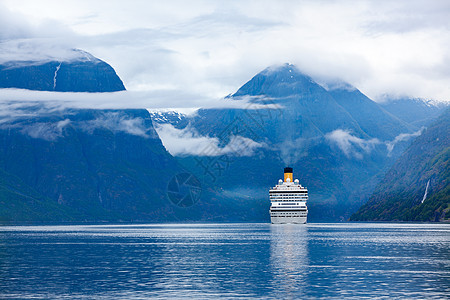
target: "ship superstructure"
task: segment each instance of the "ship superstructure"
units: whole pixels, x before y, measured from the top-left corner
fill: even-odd
[[[287,166],[284,170],[284,181],[280,179],[277,185],[271,189],[269,192],[271,204],[270,209],[271,223],[276,224],[294,223],[299,224],[305,224],[307,221],[307,216],[308,212],[306,203],[308,199],[308,191],[306,187],[301,186],[298,179],[293,180],[293,169]]]

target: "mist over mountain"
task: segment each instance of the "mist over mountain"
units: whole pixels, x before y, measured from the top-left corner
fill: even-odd
[[[38,222],[164,222],[209,220],[214,221],[242,221],[260,219],[265,206],[248,207],[245,199],[233,198],[212,186],[203,186],[184,168],[165,149],[154,128],[149,112],[144,109],[109,110],[91,109],[70,109],[56,102],[28,102],[24,100],[1,103],[5,113],[0,114],[0,222],[7,223]],[[89,91],[101,93],[114,77],[118,78],[114,71],[110,75],[97,67],[103,63],[90,55],[85,59],[79,57],[80,52],[67,62],[70,68],[83,62],[87,73],[100,73]],[[15,61],[3,63],[8,66],[23,67],[26,76],[17,76],[17,86],[37,90],[49,89],[48,80],[40,80],[37,73],[28,62],[18,65]],[[60,91],[86,91],[85,72],[71,72],[74,77],[73,86],[59,85]],[[56,64],[52,61],[44,64],[40,62],[35,65],[41,71],[49,71],[48,66]],[[11,82],[2,77],[2,85],[10,87]]]
[[[247,109],[201,109],[195,116],[181,122],[175,119],[170,127],[170,115],[156,127],[167,149],[195,174],[206,181],[211,180],[225,191],[238,191],[241,197],[247,197],[255,203],[267,202],[267,190],[282,176],[282,168],[289,165],[294,168],[294,174],[310,192],[309,208],[311,221],[328,221],[345,220],[367,199],[379,178],[405,148],[413,137],[421,133],[419,128],[406,122],[387,112],[378,104],[353,87],[326,89],[291,64],[267,68],[256,75],[235,93],[227,97],[227,101],[247,101]],[[170,141],[192,146],[175,148]]]
[[[106,110],[72,109],[46,112],[37,105],[27,108],[28,115],[24,117],[0,118],[0,221],[6,223],[37,222],[165,222],[188,221],[241,221],[261,219],[263,205],[251,207],[243,199],[224,194],[214,186],[202,185],[166,151],[153,127],[149,112],[145,110]],[[191,179],[191,183],[179,181],[186,177]],[[190,196],[194,189],[199,193]]]
[[[0,88],[15,88],[46,91],[71,92],[111,92],[125,90],[123,83],[111,66],[105,62],[84,51],[73,49],[71,55],[63,60],[57,60],[47,59],[23,61],[5,61],[0,64]]]
[[[418,137],[413,142],[386,174],[383,179],[377,186],[369,201],[358,210],[350,219],[357,221],[448,221],[450,208],[450,139],[450,109],[448,109]]]
[[[70,109],[47,103],[6,102],[9,113],[0,115],[0,220],[4,222],[44,221],[53,222],[104,222],[247,221],[269,221],[268,189],[282,176],[283,167],[294,167],[294,176],[309,189],[309,222],[345,220],[363,204],[386,172],[415,137],[424,130],[414,122],[391,113],[348,84],[328,85],[320,84],[290,64],[266,68],[228,97],[226,101],[238,104],[242,108],[202,109],[193,114],[186,115],[170,111],[149,112],[143,109],[117,110]],[[124,89],[122,82],[110,66],[87,53],[76,50],[73,58],[62,61],[16,62],[4,61],[0,70],[0,86],[34,90],[106,92]]]
[[[340,105],[356,120],[361,127],[362,130],[370,136],[379,138],[383,140],[393,140],[400,132],[405,133],[417,130],[417,126],[413,125],[409,122],[397,117],[395,114],[391,115],[386,113],[385,109],[377,103],[371,100],[357,89],[350,86],[343,87],[339,87],[329,90],[329,92],[337,102]]]
[[[436,119],[439,115],[443,113],[448,106],[448,104],[443,102],[439,102],[428,100],[416,98],[411,99],[409,98],[397,98],[391,99],[387,98],[382,102],[380,104],[384,109],[393,115],[406,122],[415,126],[427,126]]]
[[[14,207],[33,206],[37,198],[47,203],[51,200],[53,210],[48,210],[49,215],[54,215],[53,219],[58,219],[59,211],[54,208],[58,203],[64,212],[71,211],[69,219],[97,221],[118,220],[146,220],[159,219],[158,210],[167,208],[164,200],[166,185],[173,173],[180,170],[176,162],[164,148],[152,126],[148,112],[144,110],[72,110],[62,112],[17,119],[12,122],[0,123],[0,168],[8,179],[7,173],[12,175],[37,196],[23,196],[22,189],[3,188],[17,196],[15,201],[3,200],[2,206],[17,216],[16,220],[33,219],[24,212],[14,211]],[[3,214],[1,218],[8,220],[8,216]]]

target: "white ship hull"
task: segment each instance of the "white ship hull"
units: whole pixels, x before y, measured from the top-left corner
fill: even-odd
[[[306,210],[291,211],[275,210],[270,210],[271,219],[271,223],[274,224],[306,224],[307,222],[307,215],[308,211]]]
[[[274,224],[306,224],[307,222],[307,217],[283,217],[271,216],[271,223]]]

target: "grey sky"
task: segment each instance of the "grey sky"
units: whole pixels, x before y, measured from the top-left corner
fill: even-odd
[[[139,95],[133,106],[160,107],[166,104],[170,107],[208,106],[236,90],[258,72],[271,64],[294,63],[303,71],[315,77],[337,77],[347,81],[375,100],[385,94],[429,98],[446,101],[450,99],[450,1],[232,1],[99,1],[71,0],[60,1],[2,0],[0,4],[0,61],[13,56],[30,55],[38,57],[51,54],[64,56],[63,47],[76,47],[87,51],[111,64],[125,83],[128,90]],[[28,52],[17,46],[24,43],[32,45]]]

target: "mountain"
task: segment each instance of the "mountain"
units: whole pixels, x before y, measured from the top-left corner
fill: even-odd
[[[11,220],[17,221],[30,219],[25,211],[19,211],[20,205],[34,205],[33,199],[51,200],[52,213],[59,213],[59,209],[54,208],[58,203],[66,212],[68,208],[75,213],[70,218],[95,221],[116,220],[159,220],[168,216],[159,212],[170,208],[170,203],[165,199],[167,183],[172,176],[182,169],[165,149],[153,128],[149,114],[146,110],[71,110],[58,113],[41,114],[33,117],[17,118],[12,121],[0,123],[0,166],[4,179],[11,175],[23,184],[12,183],[8,186],[16,186],[16,190],[9,188],[17,195],[25,195],[20,199],[13,198],[7,205],[9,211],[13,211]]]
[[[7,223],[13,221],[32,222],[37,220],[47,222],[75,221],[78,215],[68,207],[61,205],[45,197],[31,187],[27,185],[19,178],[0,169],[0,223]]]
[[[269,220],[268,189],[278,181],[285,166],[293,166],[295,177],[309,189],[309,222],[346,220],[365,202],[385,173],[410,143],[410,139],[420,133],[418,127],[390,113],[355,88],[345,84],[332,88],[322,86],[291,64],[268,68],[257,74],[226,100],[233,103],[234,109],[203,109],[188,115],[169,112],[149,112],[143,109],[125,110],[59,109],[46,103],[4,102],[11,114],[0,114],[0,222],[139,222],[234,221],[265,222]],[[41,90],[105,92],[124,89],[122,84],[111,84],[117,76],[109,65],[77,49],[73,58],[65,61],[9,62],[2,65],[0,83],[2,87],[18,87]]]
[[[448,109],[414,141],[387,173],[384,178],[378,185],[369,201],[358,210],[350,219],[356,221],[450,221],[450,139],[450,109]]]
[[[125,90],[123,83],[111,66],[105,62],[84,51],[74,49],[70,59],[58,61],[52,60],[28,61],[8,61],[0,64],[0,88],[15,88],[46,91],[71,92],[112,92]]]
[[[257,219],[265,207],[258,205],[248,209],[246,198],[233,197],[213,186],[204,186],[166,151],[155,131],[149,112],[145,110],[111,110],[61,109],[57,103],[31,102],[25,100],[18,102],[3,102],[0,117],[0,223],[45,222],[132,222],[219,221],[241,221]],[[122,82],[110,66],[83,51],[73,50],[69,60],[11,61],[1,64],[0,87],[14,87],[38,90],[106,92],[124,89]],[[180,115],[172,118],[179,121],[185,118]]]
[[[69,109],[57,111],[37,105],[19,109],[22,116],[0,118],[0,223],[73,222],[140,222],[237,221],[256,220],[264,208],[261,204],[249,208],[247,198],[233,197],[216,187],[203,184],[166,151],[154,129],[149,112],[145,110],[103,110]]]
[[[247,105],[246,110],[252,110],[259,105],[277,105],[278,109],[271,109],[273,117],[268,120],[263,131],[268,133],[270,139],[276,139],[280,142],[301,137],[313,137],[322,136],[338,128],[349,131],[355,136],[362,138],[376,137],[385,140],[395,138],[399,133],[411,132],[417,129],[385,111],[376,103],[355,89],[351,91],[342,89],[328,91],[308,76],[299,71],[294,65],[286,64],[281,66],[267,68],[255,76],[245,84],[235,93],[226,98],[230,101],[239,101],[243,99],[251,99],[251,104]],[[235,118],[233,110],[199,110],[199,117],[192,121],[201,132],[208,135],[210,126],[222,126],[218,123],[228,125],[226,121]],[[223,115],[221,122],[212,122],[219,117],[217,113]],[[372,112],[376,117],[371,116]],[[212,115],[211,119],[207,118]]]
[[[21,103],[3,103],[10,113],[0,115],[0,222],[41,222],[122,221],[141,220],[150,221],[176,219],[178,214],[166,196],[168,180],[182,170],[170,154],[166,151],[154,129],[149,113],[145,110],[94,110],[72,109],[60,110],[43,103],[27,103],[25,98]],[[73,50],[67,60],[9,61],[0,65],[0,87],[65,92],[110,92],[124,90],[123,83],[110,65],[82,50]]]
[[[274,185],[282,175],[283,166],[291,166],[302,184],[309,188],[310,200],[308,205],[310,210],[309,221],[332,221],[348,219],[371,193],[379,178],[394,161],[398,154],[408,145],[408,141],[395,140],[398,135],[414,133],[418,129],[390,114],[356,89],[346,90],[328,90],[292,65],[287,64],[268,68],[256,75],[235,93],[225,99],[240,104],[243,108],[225,109],[201,109],[192,117],[188,117],[181,122],[176,119],[158,117],[161,122],[157,127],[163,142],[170,152],[170,140],[176,136],[177,160],[202,180],[220,188],[229,195],[248,199],[247,209],[264,204],[268,210],[268,188]],[[180,151],[180,143],[192,144],[191,148]],[[264,211],[259,220],[268,221],[268,212]],[[166,125],[172,119],[172,127]]]
[[[385,101],[379,103],[381,107],[393,115],[406,122],[417,127],[427,126],[436,119],[439,115],[443,113],[448,106],[448,104],[442,102],[438,102],[417,98],[398,98],[390,99],[386,97]]]
[[[329,89],[329,92],[337,102],[340,105],[360,124],[362,130],[370,136],[379,138],[385,140],[393,140],[400,132],[409,132],[417,130],[418,128],[408,122],[386,112],[384,108],[370,99],[354,87],[347,84],[340,84],[335,88]],[[395,128],[399,126],[401,128]]]

